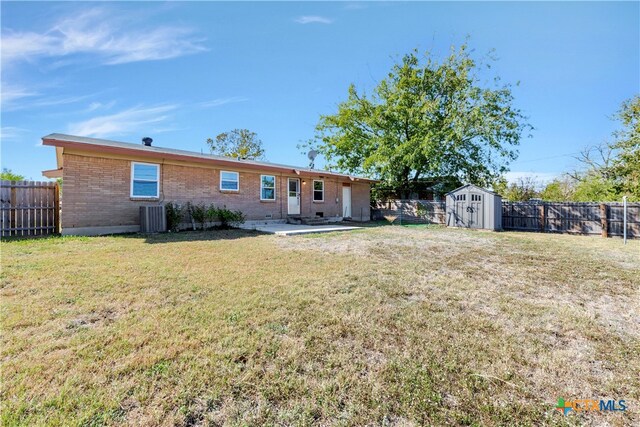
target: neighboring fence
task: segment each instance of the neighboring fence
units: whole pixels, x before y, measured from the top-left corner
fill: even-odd
[[[1,214],[0,219],[0,232],[2,237],[17,236],[34,236],[47,235],[59,233],[59,211],[59,188],[57,183],[47,182],[19,181],[9,181],[1,180],[0,187]]]
[[[537,202],[503,202],[502,225],[505,230],[513,230],[580,234],[610,236],[623,236],[624,211],[622,203]],[[627,237],[632,238],[640,238],[640,203],[628,203],[627,210]]]
[[[502,202],[502,228],[508,230],[584,234],[588,235],[617,236],[623,236],[623,224],[624,216],[622,203],[535,202]],[[407,200],[386,200],[372,203],[372,219],[377,220],[385,219],[394,224],[446,224],[446,218],[445,201]],[[628,203],[627,210],[627,238],[640,238],[640,203]]]
[[[402,224],[445,224],[445,201],[415,200],[388,200],[386,201],[374,202],[372,208],[372,219],[379,220],[385,219],[391,223]]]

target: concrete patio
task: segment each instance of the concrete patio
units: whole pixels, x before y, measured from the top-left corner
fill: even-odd
[[[298,225],[283,223],[248,223],[240,226],[240,228],[252,230],[256,230],[267,233],[285,236],[317,233],[321,233],[356,230],[363,227],[337,225],[339,224],[323,225]]]

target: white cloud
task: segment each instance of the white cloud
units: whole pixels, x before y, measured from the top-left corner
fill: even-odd
[[[90,103],[86,110],[86,112],[92,112],[101,109],[107,110],[111,108],[115,105],[116,101],[112,101],[108,103],[94,102]]]
[[[44,32],[21,32],[5,31],[2,35],[2,59],[5,64],[22,60],[31,61],[40,57],[48,58],[79,54],[90,54],[99,55],[103,64],[119,64],[140,61],[168,59],[204,51],[207,49],[201,44],[203,40],[194,37],[192,29],[166,26],[153,28],[141,28],[139,22],[108,12],[104,9],[91,9],[56,22]]]
[[[93,96],[94,95],[83,95],[79,96],[67,96],[55,97],[43,98],[36,101],[30,104],[29,107],[42,107],[71,104],[78,102]]]
[[[345,10],[360,10],[368,8],[364,2],[365,1],[356,1],[358,2],[353,2],[347,3],[344,7]]]
[[[99,102],[92,102],[89,106],[87,110],[89,112],[93,111],[101,107],[102,104]]]
[[[3,109],[5,109],[5,106],[14,102],[22,98],[29,97],[37,95],[37,93],[29,89],[23,87],[6,84],[3,81],[2,85],[0,101],[2,104]]]
[[[0,129],[0,139],[4,140],[15,139],[19,138],[25,131],[26,133],[26,129],[21,128],[17,127],[6,126],[1,128]]]
[[[2,34],[3,43],[2,50],[2,58],[4,63],[16,59],[27,59],[33,56],[42,54],[53,47],[55,39],[52,37],[30,32],[22,33],[6,32]]]
[[[64,105],[76,103],[96,95],[97,94],[92,94],[76,96],[62,96],[42,97],[38,97],[35,92],[25,94],[23,93],[19,96],[15,93],[5,102],[3,91],[3,103],[2,107],[3,111],[13,111],[45,107]],[[19,99],[27,97],[29,95],[29,99],[17,102]]]
[[[177,105],[161,105],[163,106],[145,107],[133,107],[115,114],[99,116],[80,122],[70,124],[68,128],[68,132],[74,135],[94,137],[104,137],[148,131],[152,125],[156,128],[159,124],[164,123],[170,118],[169,113],[177,108]]]
[[[325,24],[329,24],[333,23],[333,20],[326,17],[315,15],[304,15],[306,16],[301,16],[297,17],[294,21],[300,24],[307,24],[316,23]]]
[[[245,102],[249,100],[247,98],[239,97],[230,97],[226,98],[219,98],[210,100],[199,103],[198,105],[205,108],[212,107],[217,107],[228,104],[234,103]]]

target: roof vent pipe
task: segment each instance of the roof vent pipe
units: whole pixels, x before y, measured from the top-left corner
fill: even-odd
[[[143,140],[142,141],[143,145],[147,146],[151,146],[153,141],[153,139],[149,137],[145,137],[141,139]]]

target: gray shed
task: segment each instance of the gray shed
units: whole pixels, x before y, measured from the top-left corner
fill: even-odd
[[[479,187],[472,184],[467,184],[446,194],[446,219],[447,226],[494,230],[502,230],[502,200],[501,196],[491,191]]]

